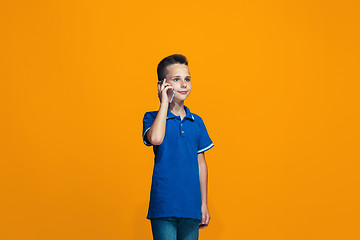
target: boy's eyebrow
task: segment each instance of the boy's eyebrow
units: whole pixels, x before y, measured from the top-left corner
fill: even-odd
[[[177,76],[172,76],[175,77],[180,77],[180,75],[175,75]],[[189,76],[185,76],[190,78],[192,77]]]

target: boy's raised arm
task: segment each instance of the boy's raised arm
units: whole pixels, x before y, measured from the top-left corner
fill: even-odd
[[[159,110],[155,119],[152,125],[148,131],[147,134],[147,139],[154,145],[160,145],[162,142],[165,134],[166,124],[166,120],[168,108],[168,104],[163,104],[163,102],[160,106]]]
[[[146,135],[148,140],[154,145],[160,145],[162,142],[164,138],[166,127],[166,121],[169,104],[169,96],[167,93],[168,90],[173,88],[170,83],[166,83],[166,77],[162,83],[162,84],[158,83],[158,94],[160,101],[160,107],[156,117],[152,125]]]

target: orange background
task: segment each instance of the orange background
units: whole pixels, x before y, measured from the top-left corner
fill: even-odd
[[[185,105],[203,118],[215,147],[205,153],[209,172],[208,202],[211,219],[210,226],[200,231],[200,239],[282,239],[286,240],[321,239],[360,239],[359,226],[359,156],[360,131],[359,68],[359,1],[228,1],[185,1],[2,1],[0,8],[1,27],[0,80],[0,132],[0,238],[5,240],[20,239],[33,240],[64,239],[152,239],[150,221],[146,219],[153,163],[153,150],[142,143],[142,118],[146,111],[158,110],[156,66],[161,59],[173,53],[181,53],[188,57],[193,89]]]

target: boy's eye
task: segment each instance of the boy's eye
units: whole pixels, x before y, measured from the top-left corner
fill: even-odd
[[[180,79],[178,78],[174,78],[173,81],[178,81]],[[189,82],[191,80],[189,78],[184,80],[187,81]]]

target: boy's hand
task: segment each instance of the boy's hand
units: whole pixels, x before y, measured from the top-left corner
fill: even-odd
[[[160,100],[161,104],[163,102],[169,103],[171,99],[174,89],[171,84],[166,82],[166,78],[165,77],[162,83],[162,85],[160,81],[158,83],[158,96]]]
[[[207,205],[202,205],[201,208],[201,219],[202,217],[199,227],[200,229],[204,228],[208,226],[210,220],[210,216]]]

